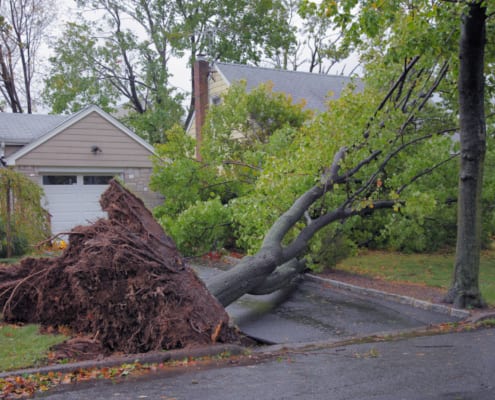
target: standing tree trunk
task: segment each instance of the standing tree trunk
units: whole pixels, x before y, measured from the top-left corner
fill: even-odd
[[[459,91],[460,137],[461,153],[458,200],[457,241],[453,282],[446,299],[457,307],[483,307],[484,303],[479,288],[479,272],[481,241],[481,201],[484,159],[486,150],[486,131],[484,109],[484,49],[486,37],[486,8],[482,5],[483,1],[475,1],[468,4],[468,14],[463,16],[462,20],[460,46],[459,52],[460,64],[459,80],[458,85]]]
[[[5,226],[6,242],[6,257],[11,258],[13,254],[13,246],[12,223],[12,205],[11,201],[12,195],[10,180],[11,179],[7,179],[6,191],[5,196],[6,194],[6,222]]]

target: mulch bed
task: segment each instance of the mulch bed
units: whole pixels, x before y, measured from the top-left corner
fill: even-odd
[[[396,282],[368,276],[364,275],[355,274],[345,271],[333,269],[318,274],[319,276],[330,279],[343,282],[362,287],[369,288],[386,292],[410,297],[435,303],[443,304],[443,299],[448,291],[444,289],[405,282]]]

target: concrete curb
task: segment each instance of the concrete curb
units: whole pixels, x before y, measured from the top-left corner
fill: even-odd
[[[178,361],[190,358],[211,357],[217,356],[226,353],[233,355],[243,354],[247,349],[243,346],[227,344],[223,345],[214,345],[166,351],[161,351],[115,357],[110,357],[97,360],[90,360],[73,363],[63,364],[56,364],[43,367],[9,371],[0,373],[0,379],[15,376],[20,376],[33,374],[64,373],[68,373],[83,369],[112,367],[139,362],[143,364],[160,363],[172,361]]]
[[[320,277],[312,274],[305,274],[305,277],[311,281],[328,284],[336,288],[348,291],[353,293],[370,296],[380,299],[384,299],[412,306],[416,308],[448,315],[454,317],[463,319],[471,316],[471,312],[464,310],[455,308],[441,304],[437,304],[422,300],[419,300],[414,298],[381,291],[374,289],[366,288],[338,281]]]

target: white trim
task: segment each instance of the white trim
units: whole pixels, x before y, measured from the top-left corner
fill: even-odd
[[[87,167],[68,167],[70,168],[62,167],[38,167],[37,171],[39,175],[50,174],[62,174],[66,173],[85,174],[87,173],[92,174],[120,174],[124,173],[124,169],[122,168]]]
[[[192,129],[193,125],[194,123],[195,125],[195,111],[193,111],[191,118],[188,125],[185,130],[186,134]]]
[[[152,146],[120,122],[97,106],[93,105],[90,105],[72,116],[52,130],[34,141],[25,146],[7,158],[7,164],[11,166],[15,166],[15,161],[20,158],[58,134],[87,116],[94,111],[107,121],[144,147],[154,155],[155,153],[153,146]]]

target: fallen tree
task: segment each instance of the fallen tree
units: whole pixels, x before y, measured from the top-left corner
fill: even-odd
[[[255,255],[243,258],[234,268],[207,281],[208,289],[225,307],[246,293],[253,294],[261,294],[276,290],[297,278],[305,268],[304,257],[308,249],[309,243],[318,231],[332,223],[341,223],[354,216],[364,216],[383,209],[400,208],[404,203],[401,199],[401,194],[412,183],[457,157],[458,153],[452,153],[440,161],[418,171],[395,188],[384,190],[382,177],[387,175],[387,169],[395,169],[398,165],[390,166],[397,156],[432,138],[450,132],[445,127],[437,132],[427,132],[416,129],[418,113],[427,106],[429,100],[447,72],[447,63],[438,67],[438,74],[430,74],[419,91],[419,82],[424,72],[421,68],[414,69],[420,57],[415,57],[406,65],[402,74],[383,99],[362,135],[361,142],[339,149],[334,156],[332,164],[324,170],[317,183],[294,201],[291,207],[276,220],[265,236],[260,249]],[[405,116],[392,137],[381,137],[380,127],[385,126],[388,121],[383,120],[391,109],[401,110]],[[345,195],[339,205],[329,208],[319,207],[319,214],[312,218],[310,211],[317,202],[322,202],[325,197],[334,195],[345,187]],[[354,158],[359,149],[365,156]],[[375,125],[374,138],[370,134],[372,124]],[[346,158],[355,156],[349,163]],[[383,147],[374,147],[379,142]],[[381,140],[373,142],[377,137]],[[299,227],[304,222],[304,228]],[[295,229],[297,233],[291,236]]]
[[[69,236],[69,244],[61,256],[56,258],[27,258],[14,266],[0,269],[0,304],[5,321],[39,323],[44,326],[67,327],[74,333],[89,336],[101,344],[105,352],[139,353],[152,350],[180,348],[191,345],[238,341],[240,335],[229,323],[229,318],[221,305],[208,291],[203,283],[184,262],[173,242],[164,232],[141,201],[116,182],[112,182],[101,200],[102,207],[108,214],[108,219],[101,219],[89,226],[80,226],[73,229]]]

